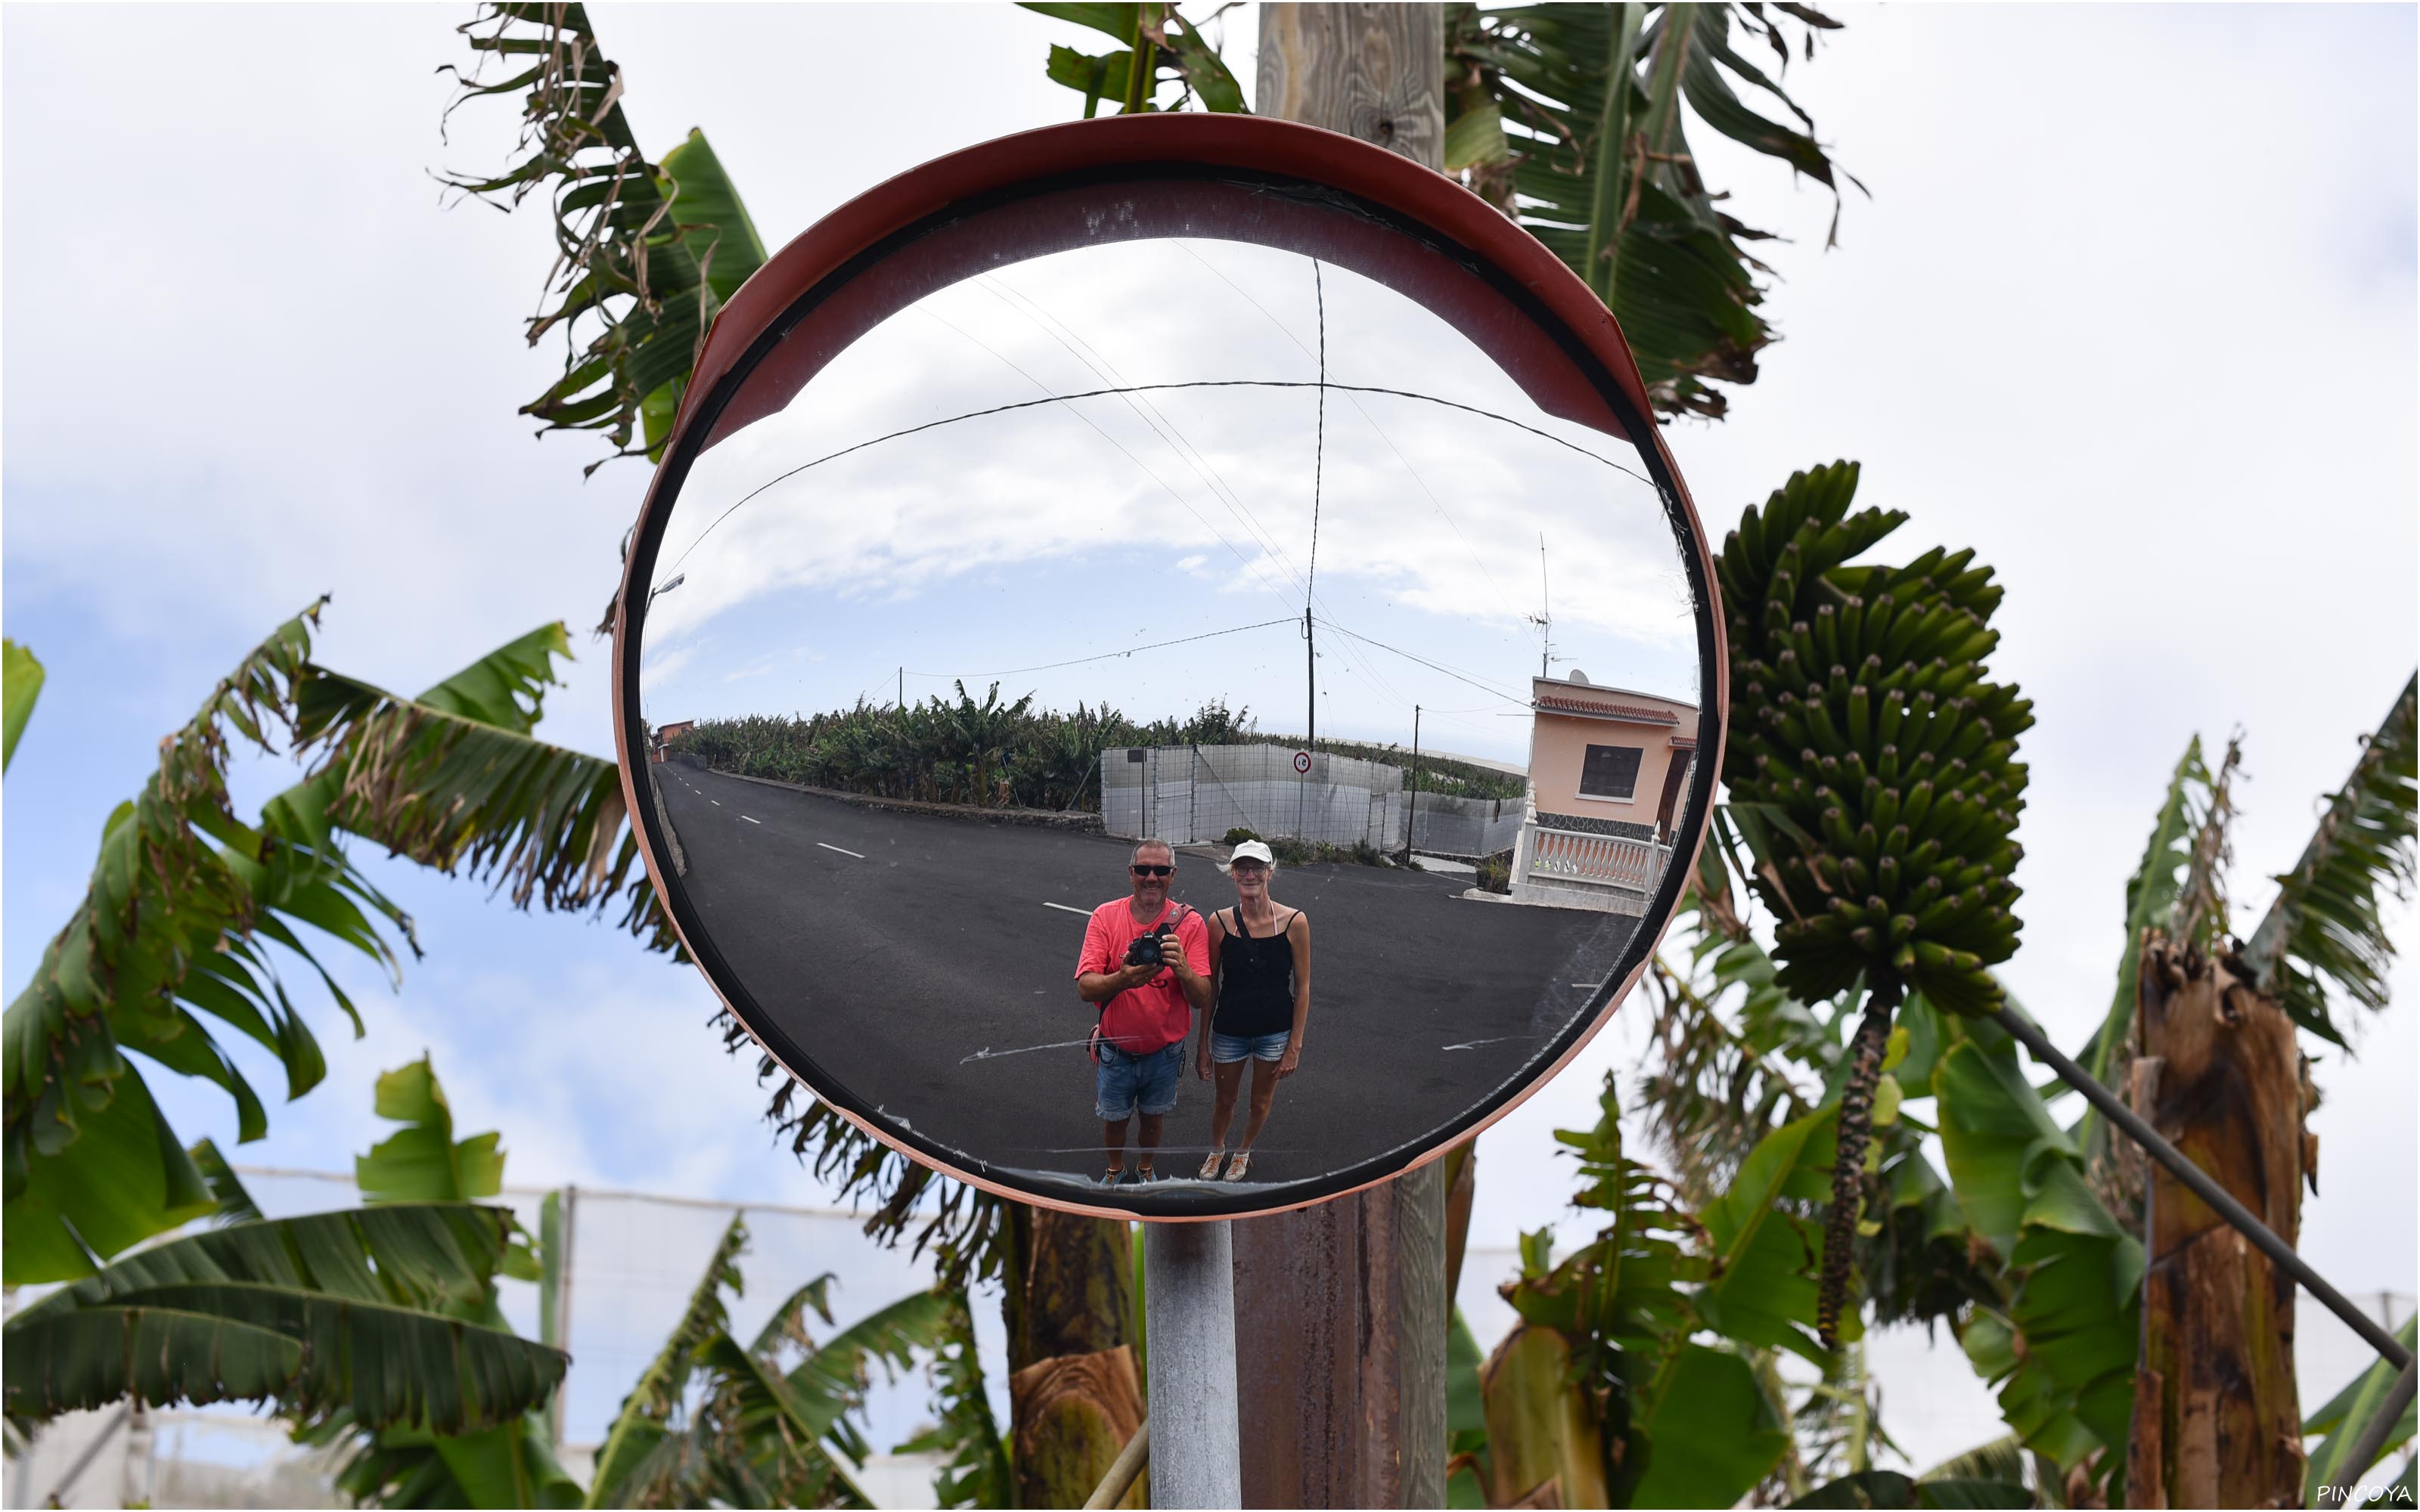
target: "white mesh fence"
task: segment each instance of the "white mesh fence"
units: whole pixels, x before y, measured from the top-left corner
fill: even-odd
[[[1520,799],[1476,799],[1422,793],[1413,802],[1404,767],[1350,757],[1259,743],[1255,745],[1109,748],[1101,756],[1102,810],[1106,832],[1124,837],[1154,836],[1180,845],[1219,842],[1233,828],[1248,829],[1264,839],[1287,839],[1337,846],[1365,845],[1388,853],[1404,849],[1408,823],[1414,851],[1471,859],[1512,848],[1521,825],[1524,805]]]

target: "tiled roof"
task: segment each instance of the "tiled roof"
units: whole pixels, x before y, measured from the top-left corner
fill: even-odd
[[[1668,710],[1643,706],[1591,701],[1553,694],[1540,694],[1536,701],[1538,707],[1552,712],[1568,713],[1636,723],[1678,725],[1678,717]]]

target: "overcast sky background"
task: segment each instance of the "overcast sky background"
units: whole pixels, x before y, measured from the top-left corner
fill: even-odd
[[[2058,1041],[2074,1046],[2102,1016],[2121,948],[2122,887],[2184,742],[2245,733],[2235,893],[2252,921],[2415,659],[2414,13],[2408,9],[1843,8],[1847,28],[1789,80],[1872,198],[1851,194],[1837,252],[1821,251],[1830,195],[1699,140],[1735,214],[1785,234],[1771,308],[1785,335],[1723,425],[1677,424],[1669,440],[1714,533],[1796,468],[1845,455],[1866,464],[1862,501],[1910,512],[1884,556],[1973,545],[2009,588],[1995,668],[2036,700],[2022,950],[2006,978]],[[559,350],[520,341],[552,250],[543,209],[442,208],[431,168],[493,169],[509,151],[513,103],[470,107],[437,139],[451,84],[431,69],[465,58],[454,8],[12,8],[1,16],[6,631],[45,659],[51,680],[7,783],[5,973],[13,995],[80,894],[103,818],[150,771],[156,741],[276,622],[331,591],[320,659],[387,687],[416,689],[545,620],[594,625],[646,476],[579,438],[533,440],[516,409],[559,373]],[[370,1024],[357,1043],[316,993],[302,1000],[329,1052],[330,1077],[238,1160],[330,1169],[373,1141],[372,1074],[431,1050],[465,1129],[502,1128],[514,1178],[812,1204],[821,1194],[758,1121],[752,1066],[721,1054],[705,985],[591,920],[519,917],[474,887],[378,861],[371,870],[417,917],[427,952],[394,994],[332,953]],[[970,142],[1075,116],[1077,100],[1041,77],[1047,46],[1083,36],[1012,9],[597,7],[590,13],[628,76],[629,118],[654,153],[703,125],[774,246],[876,180]],[[2414,936],[2406,916],[2394,1008],[2364,1027],[2358,1060],[2319,1057],[2321,1194],[2304,1206],[2304,1252],[2348,1289],[2412,1291],[2415,1269]],[[1572,1181],[1549,1132],[1587,1117],[1604,1072],[1637,1064],[1637,1011],[1482,1142],[1476,1236],[1491,1244],[1559,1216]],[[540,733],[608,754],[604,647],[586,639]],[[222,1095],[152,1076],[181,1136],[233,1138]],[[264,796],[284,772],[254,770],[242,792]]]

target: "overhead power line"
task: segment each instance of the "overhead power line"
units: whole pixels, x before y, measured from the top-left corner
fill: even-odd
[[[1046,664],[993,671],[939,673],[910,671],[907,673],[922,678],[944,680],[1006,676],[1127,656],[1137,652],[1155,650],[1269,626],[1298,624],[1293,615],[1117,651]]]
[[[1326,622],[1331,629],[1349,638],[1410,660],[1512,703],[1528,708],[1528,701],[1489,684],[1479,678],[1402,649],[1356,633],[1331,620]]]
[[[675,570],[730,516],[771,488],[814,468],[892,440],[978,418],[1091,398],[1194,389],[1243,388],[1294,389],[1321,387],[1316,380],[1247,379],[1198,379],[1106,388],[1001,404],[909,426],[831,451],[775,475],[741,497],[710,522],[670,566]],[[1544,429],[1478,407],[1425,393],[1383,386],[1330,383],[1325,386],[1340,393],[1382,394],[1417,400],[1491,420],[1534,436],[1651,485],[1652,481],[1637,471]]]

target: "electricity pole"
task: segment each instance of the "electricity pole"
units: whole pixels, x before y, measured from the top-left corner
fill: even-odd
[[[1315,750],[1316,708],[1315,655],[1311,611],[1307,604],[1303,621],[1307,660],[1307,727],[1306,748]]]
[[[1444,1504],[1447,1449],[1445,1360],[1448,1322],[1442,1162],[1435,1162],[1393,1181],[1292,1213],[1233,1221],[1233,1246],[1244,1502],[1252,1506],[1421,1507]],[[1256,112],[1356,136],[1436,170],[1442,167],[1444,31],[1438,4],[1269,4],[1262,6]]]
[[[1407,814],[1404,854],[1409,858],[1415,837],[1419,768],[1419,729],[1421,706],[1416,703],[1414,741],[1412,749],[1411,792]]]

